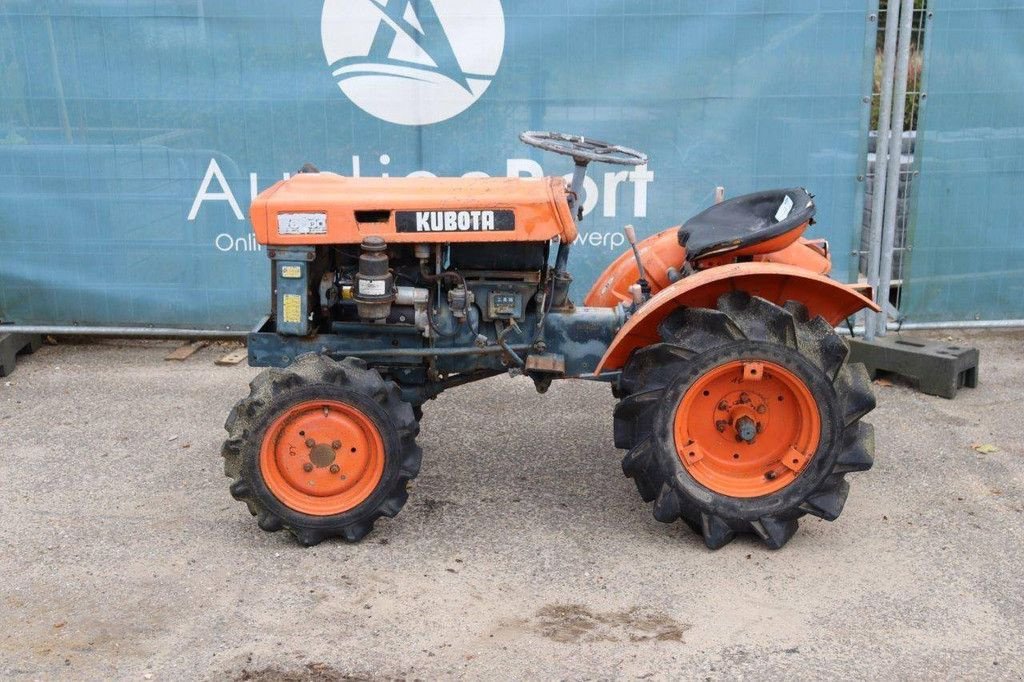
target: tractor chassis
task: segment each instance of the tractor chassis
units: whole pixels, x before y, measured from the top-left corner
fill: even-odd
[[[423,348],[422,337],[414,328],[358,323],[333,323],[331,332],[302,337],[278,334],[272,317],[264,317],[248,336],[249,366],[286,368],[302,355],[314,353],[337,359],[348,357],[359,358],[399,385],[404,400],[417,406],[448,388],[509,371],[530,376],[543,392],[554,378],[578,378],[613,382],[619,375],[618,371],[593,374],[598,364],[627,318],[623,307],[612,308],[588,307],[568,307],[564,310],[551,310],[544,317],[541,334],[534,335],[538,320],[532,315],[519,325],[523,335],[510,334],[511,340],[503,345],[495,338],[477,339],[467,325],[465,333],[448,340],[450,344]]]

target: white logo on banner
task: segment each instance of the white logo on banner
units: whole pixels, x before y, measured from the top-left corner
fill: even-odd
[[[505,35],[504,17],[500,0],[326,0],[322,10],[321,36],[326,60],[342,91],[352,102],[371,115],[388,122],[404,125],[428,125],[449,119],[465,110],[484,94],[497,72],[503,52]]]

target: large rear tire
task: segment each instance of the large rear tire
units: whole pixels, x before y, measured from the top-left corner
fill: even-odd
[[[398,387],[361,361],[349,358],[339,362],[312,353],[300,357],[288,369],[266,369],[250,383],[250,394],[233,408],[225,424],[229,435],[221,448],[232,496],[246,504],[261,529],[271,532],[287,528],[303,545],[312,546],[334,535],[355,542],[366,536],[379,516],[394,517],[407,500],[406,484],[420,471],[421,451],[414,440],[420,428],[409,403],[402,401]]]
[[[864,365],[847,363],[848,346],[822,317],[810,319],[805,306],[790,300],[783,307],[739,291],[720,296],[716,309],[682,308],[665,319],[659,330],[663,342],[635,351],[623,369],[618,388],[623,397],[615,409],[615,443],[628,451],[622,464],[625,475],[633,478],[644,501],[654,501],[654,517],[667,524],[681,518],[715,550],[742,533],[755,533],[772,549],[780,548],[794,535],[800,517],[808,513],[830,521],[838,518],[850,490],[844,474],[871,468],[875,443],[871,426],[860,419],[876,405]]]

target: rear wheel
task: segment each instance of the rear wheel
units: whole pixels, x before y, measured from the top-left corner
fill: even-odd
[[[823,318],[810,319],[803,305],[791,301],[782,307],[738,291],[721,296],[716,309],[682,308],[660,325],[661,342],[634,352],[623,370],[618,389],[624,397],[615,409],[615,445],[629,450],[623,461],[624,474],[633,478],[644,500],[654,502],[654,516],[666,523],[681,518],[714,549],[725,545],[739,533],[756,533],[770,548],[779,548],[795,533],[798,518],[808,513],[832,521],[841,513],[849,488],[844,474],[871,468],[874,447],[873,430],[859,419],[875,406],[864,365],[846,363],[848,347]]]
[[[397,386],[353,358],[338,363],[322,356],[305,355],[285,370],[267,369],[252,381],[250,396],[236,404],[225,425],[229,435],[222,448],[226,475],[233,480],[230,489],[233,496],[244,502],[266,532],[287,529],[304,545],[313,545],[332,535],[356,542],[371,530],[376,518],[396,515],[407,499],[406,483],[417,475],[422,454],[414,439],[419,427],[410,404],[402,401]]]

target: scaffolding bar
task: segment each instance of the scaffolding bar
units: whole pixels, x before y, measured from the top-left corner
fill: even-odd
[[[890,2],[887,8],[883,55],[879,116],[877,130],[873,184],[871,222],[869,226],[867,276],[873,291],[878,292],[882,225],[884,206],[888,153],[888,132],[891,126],[893,78],[896,58],[899,6],[897,2]],[[872,340],[875,335],[874,317],[868,315],[865,326],[865,339]]]
[[[876,291],[876,301],[883,308],[876,316],[875,331],[877,336],[884,336],[886,332],[887,315],[885,305],[888,301],[892,275],[893,252],[896,228],[906,99],[914,10],[914,0],[902,0],[899,24],[898,51],[894,78],[893,107],[889,147],[889,154],[885,193],[885,204],[880,245],[879,282]]]

